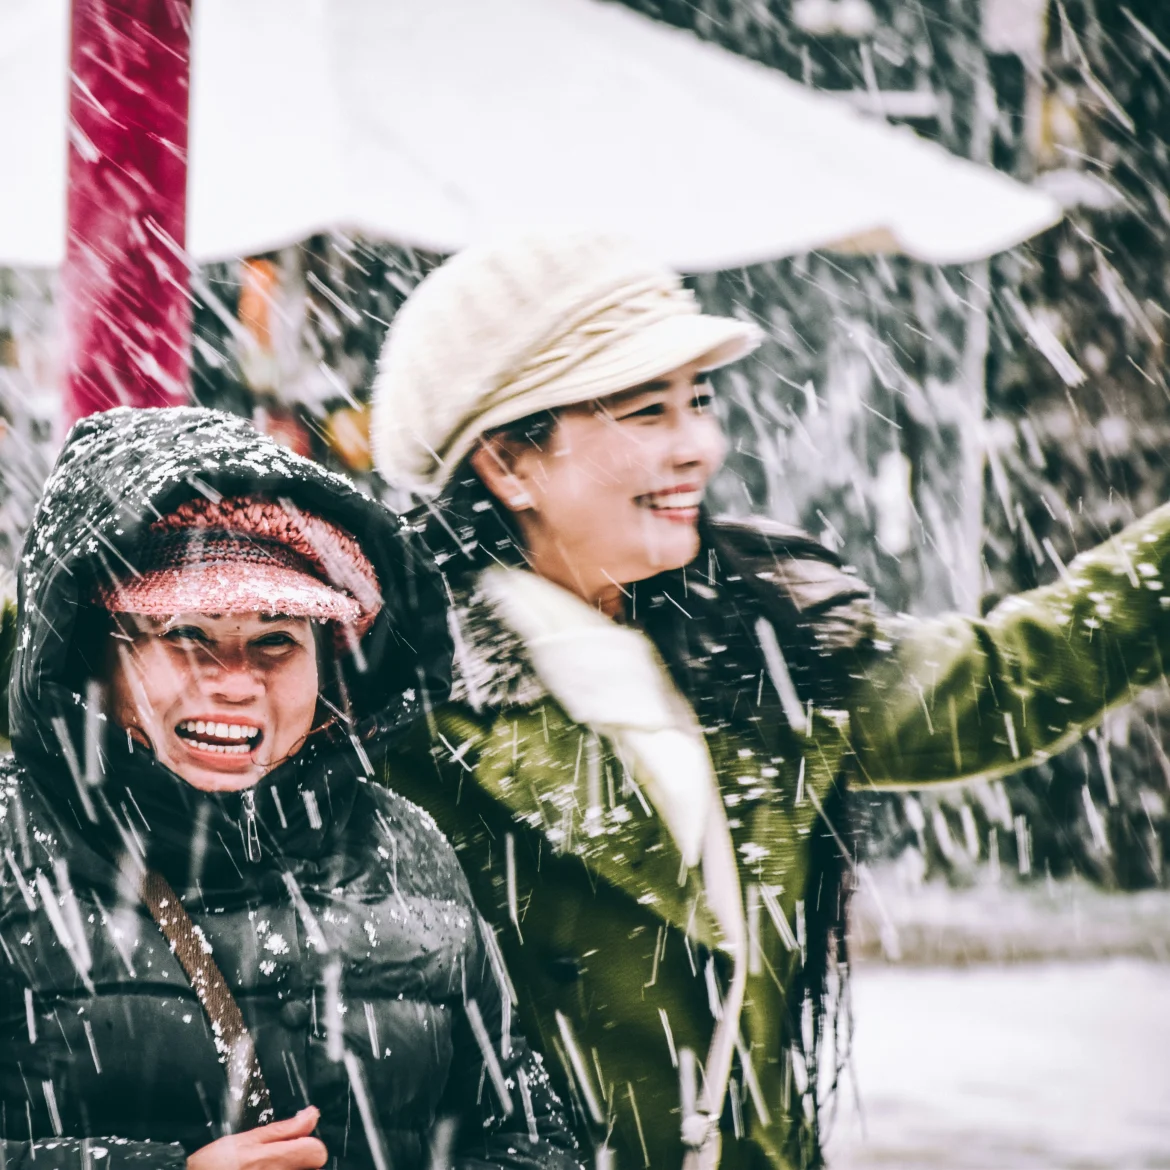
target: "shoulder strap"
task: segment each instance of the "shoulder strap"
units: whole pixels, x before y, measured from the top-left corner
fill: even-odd
[[[255,1053],[255,1047],[240,1010],[212,956],[210,945],[195,926],[168,881],[156,870],[146,870],[142,882],[142,897],[187,975],[211,1026],[220,1059],[228,1067],[230,1096],[233,1104],[232,1131],[239,1132],[273,1121],[274,1113],[268,1088]]]

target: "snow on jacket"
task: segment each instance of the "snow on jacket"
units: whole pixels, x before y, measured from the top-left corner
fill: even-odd
[[[861,587],[809,539],[764,526],[739,528],[723,562],[701,556],[681,591],[638,618],[659,626],[658,645],[678,639],[683,689],[695,704],[736,858],[747,918],[748,974],[736,1064],[723,1115],[720,1170],[786,1170],[821,1164],[802,1030],[802,980],[817,954],[809,938],[814,913],[833,913],[837,893],[813,861],[848,847],[836,832],[842,779],[880,786],[915,785],[1009,772],[1068,745],[1110,709],[1159,679],[1170,656],[1170,512],[1167,505],[1071,563],[1056,584],[1008,599],[983,620],[953,614],[929,621],[877,621]],[[479,904],[500,934],[528,1036],[565,1059],[553,1065],[557,1083],[571,1095],[582,1136],[606,1142],[620,1166],[683,1166],[681,1053],[706,1054],[730,984],[701,872],[686,866],[675,833],[653,797],[656,778],[627,746],[648,724],[626,683],[644,664],[613,650],[619,639],[581,621],[571,661],[556,662],[573,630],[532,639],[530,613],[481,585],[462,596],[453,616],[458,673],[452,697],[400,744],[390,772],[397,788],[426,806],[458,849]],[[744,655],[747,638],[769,639],[763,618],[783,653],[769,654]]]
[[[420,664],[392,624],[405,592],[425,586],[425,574],[411,570],[391,515],[343,480],[267,441],[241,420],[203,410],[116,411],[79,422],[53,472],[26,543],[20,574],[20,620],[10,699],[14,757],[0,768],[0,1165],[12,1167],[184,1167],[187,1154],[219,1137],[230,1109],[227,1078],[205,1016],[185,974],[136,891],[130,854],[166,875],[206,939],[250,1029],[278,1119],[312,1102],[322,1111],[318,1133],[338,1167],[429,1166],[436,1134],[454,1133],[451,1163],[459,1168],[575,1167],[574,1144],[542,1066],[515,1028],[507,980],[493,936],[478,917],[455,855],[427,813],[367,778],[388,736],[415,716],[411,691]],[[354,723],[314,735],[297,755],[268,774],[251,793],[209,795],[189,786],[104,720],[88,681],[101,648],[87,643],[87,600],[103,567],[132,558],[137,532],[187,498],[265,491],[342,525],[358,538],[378,573],[387,608],[363,642],[365,674],[349,661]]]

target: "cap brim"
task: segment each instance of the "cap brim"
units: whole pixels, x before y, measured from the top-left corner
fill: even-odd
[[[765,335],[756,325],[730,318],[699,314],[686,314],[667,317],[617,338],[581,363],[566,380],[566,400],[555,403],[563,406],[605,397],[637,386],[684,366],[695,365],[701,371],[710,371],[745,357],[760,345]]]
[[[226,615],[253,613],[299,617],[361,625],[365,617],[359,601],[309,575],[280,565],[228,564],[151,571],[124,581],[102,593],[103,603],[110,611],[160,617],[183,613]]]

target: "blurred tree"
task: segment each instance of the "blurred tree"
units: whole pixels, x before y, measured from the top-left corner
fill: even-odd
[[[1170,498],[1170,392],[1166,370],[1170,266],[1170,7],[1158,0],[1130,3],[1067,0],[1050,6],[1042,63],[1032,83],[1040,96],[1032,140],[1004,136],[1001,153],[1018,168],[1031,164],[1070,205],[1068,219],[1025,254],[1009,254],[996,261],[997,297],[987,384],[993,423],[988,429],[985,557],[995,589],[1006,592],[1051,579],[1056,565],[1117,530],[1129,520]],[[1165,882],[1170,769],[1167,765],[1166,696],[1161,692],[1113,715],[1101,734],[1040,768],[1010,779],[1007,786],[1013,806],[1029,813],[1037,858],[1055,870],[1077,868],[1108,884],[1129,888]],[[1027,103],[999,93],[1018,127],[1027,121]]]
[[[1170,7],[1160,0],[1125,5],[1113,0],[942,0],[854,5],[842,0],[685,0],[620,1],[815,85],[848,95],[930,91],[936,99],[932,115],[913,119],[914,128],[955,151],[1043,183],[1073,208],[1065,225],[987,265],[942,270],[898,259],[809,256],[696,280],[706,303],[762,321],[771,337],[758,363],[720,378],[734,451],[716,495],[728,510],[763,509],[811,529],[844,553],[889,607],[923,613],[975,602],[965,583],[989,599],[1051,580],[1065,561],[1168,497],[1170,409],[1165,364],[1170,258],[1170,107]],[[1026,876],[1077,871],[1125,888],[1165,881],[1170,768],[1157,695],[1113,716],[1104,731],[1042,767],[965,796],[859,799],[870,807],[869,850],[881,856],[912,845],[935,867],[967,880],[981,860]],[[986,419],[966,408],[975,384],[987,387]],[[981,564],[963,580],[973,539],[981,544]]]

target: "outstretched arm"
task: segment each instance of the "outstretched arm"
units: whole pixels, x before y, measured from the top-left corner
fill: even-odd
[[[1102,545],[1074,559],[1057,583],[1006,599],[983,621],[952,614],[935,620],[895,622],[856,669],[851,690],[850,721],[853,744],[863,776],[876,785],[914,785],[1010,771],[1059,752],[1112,709],[1162,677],[1170,643],[1170,509],[1169,504],[1153,512]]]

